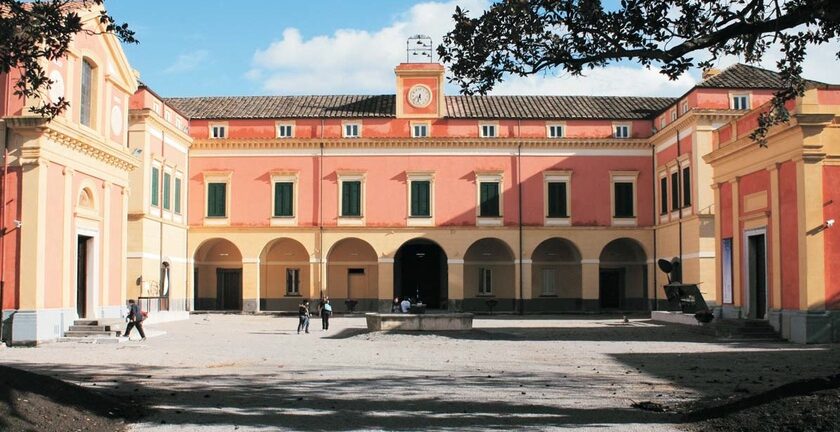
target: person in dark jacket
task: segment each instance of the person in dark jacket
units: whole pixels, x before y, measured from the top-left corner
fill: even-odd
[[[143,329],[142,322],[145,318],[139,305],[132,299],[128,300],[129,306],[128,323],[123,337],[129,337],[131,330],[136,327],[141,337],[141,341],[145,341],[146,337]]]
[[[301,329],[305,329],[305,333],[309,333],[309,319],[310,315],[309,308],[309,300],[303,300],[299,306],[299,324],[297,329],[297,333],[300,333]]]

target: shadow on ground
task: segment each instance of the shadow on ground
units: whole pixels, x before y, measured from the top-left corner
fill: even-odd
[[[240,426],[319,430],[350,430],[365,429],[406,430],[446,428],[453,429],[510,430],[518,428],[575,427],[623,424],[655,424],[676,422],[675,414],[647,412],[633,409],[578,409],[539,403],[535,394],[540,387],[563,386],[554,376],[533,375],[475,376],[453,376],[442,370],[418,376],[389,375],[372,379],[345,379],[303,382],[266,374],[220,376],[216,375],[188,375],[172,378],[179,385],[167,388],[156,387],[152,381],[156,374],[173,374],[172,368],[138,368],[128,364],[114,365],[92,374],[89,369],[62,365],[20,364],[16,366],[38,373],[48,374],[89,386],[95,383],[111,382],[110,388],[101,390],[111,397],[130,395],[148,406],[148,414],[143,423],[189,426]],[[429,398],[423,390],[430,387],[457,388],[476,387],[493,396],[481,401],[465,400],[456,397]],[[578,384],[581,392],[596,382]],[[108,370],[125,371],[121,374],[108,374]]]

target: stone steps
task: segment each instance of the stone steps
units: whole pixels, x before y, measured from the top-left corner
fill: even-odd
[[[109,339],[117,341],[121,340],[122,329],[124,328],[124,324],[121,319],[83,319],[81,320],[75,320],[73,325],[64,333],[64,338],[71,339],[88,338],[105,339]]]
[[[712,327],[718,337],[723,337],[731,339],[746,340],[763,340],[770,341],[775,340],[782,341],[781,337],[766,320],[718,320],[713,323]]]

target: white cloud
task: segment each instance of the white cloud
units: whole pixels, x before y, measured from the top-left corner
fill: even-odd
[[[440,43],[442,37],[453,25],[451,17],[457,5],[474,12],[480,12],[488,6],[488,0],[454,0],[446,2],[429,2],[416,4],[387,27],[372,32],[353,29],[340,29],[329,35],[320,35],[305,40],[298,29],[288,28],[283,30],[282,37],[254,54],[252,68],[245,76],[261,82],[264,91],[275,94],[393,93],[395,84],[393,70],[396,65],[405,61],[405,42],[408,37],[417,34],[431,35],[434,44]]]
[[[477,15],[489,5],[489,0],[451,0],[446,2],[432,1],[416,4],[395,19],[393,23],[378,30],[339,29],[332,34],[304,38],[298,29],[290,27],[284,29],[280,38],[254,53],[251,69],[244,74],[245,78],[258,83],[264,92],[271,94],[306,94],[391,93],[395,92],[393,67],[405,60],[405,42],[408,37],[420,33],[430,35],[436,46],[453,24],[451,16],[457,4]],[[575,77],[558,72],[526,77],[507,77],[505,81],[497,85],[492,94],[555,95],[678,96],[688,90],[699,80],[700,72],[695,70],[672,82],[655,67],[648,69],[632,64],[617,64],[586,72],[584,77]],[[839,80],[833,76],[837,62],[831,47],[836,53],[837,43],[811,49],[805,63],[805,74],[808,78],[830,82]],[[183,54],[176,63],[166,71],[178,70],[203,61],[203,55],[196,59]],[[761,66],[774,70],[779,52],[770,52]],[[733,57],[719,60],[719,67],[725,67],[741,60]],[[453,94],[459,90],[450,84],[446,92]]]
[[[194,70],[200,66],[209,57],[209,51],[202,49],[186,53],[180,54],[174,63],[164,69],[163,73],[170,74],[174,74],[186,72]]]

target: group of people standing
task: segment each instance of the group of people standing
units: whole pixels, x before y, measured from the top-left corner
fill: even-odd
[[[299,322],[297,330],[298,335],[303,330],[307,333],[309,333],[309,322],[311,315],[309,308],[310,307],[310,303],[308,299],[301,300],[299,307]],[[324,297],[319,300],[317,312],[322,321],[322,331],[329,331],[329,319],[332,314],[332,307],[329,300],[329,297]]]

